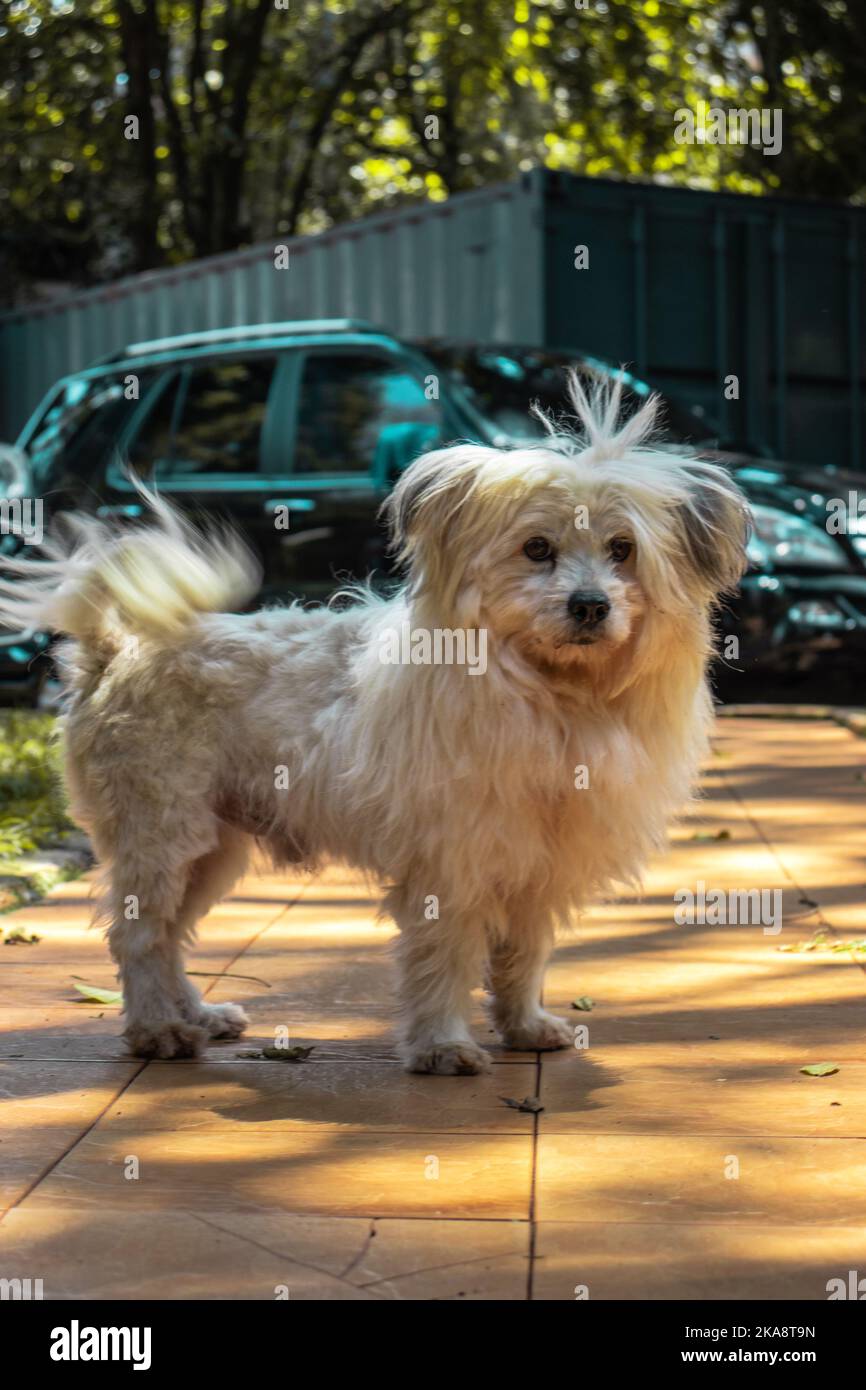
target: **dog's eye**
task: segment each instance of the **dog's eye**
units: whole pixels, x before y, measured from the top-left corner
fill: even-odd
[[[617,563],[622,563],[628,558],[633,549],[633,543],[625,538],[617,537],[610,541],[608,548],[611,558]]]
[[[531,560],[535,562],[541,562],[555,559],[555,552],[550,543],[544,537],[533,537],[526,542],[523,548],[524,554]]]

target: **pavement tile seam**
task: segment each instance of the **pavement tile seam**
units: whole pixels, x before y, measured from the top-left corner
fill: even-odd
[[[85,1128],[78,1133],[61,1153],[51,1160],[33,1181],[9,1203],[0,1210],[0,1226],[8,1213],[24,1203],[27,1199],[99,1124],[109,1110],[142,1073],[146,1068],[147,1062],[142,1060],[141,1065],[137,1067],[124,1083],[106,1102],[100,1111]]]
[[[27,1199],[100,1123],[110,1109],[151,1064],[148,1060],[142,1060],[140,1065],[118,1090],[112,1095],[98,1115],[74,1137],[64,1150],[45,1166],[32,1182],[9,1203],[0,1210],[0,1225],[8,1212],[23,1204]],[[228,963],[224,970],[214,973],[209,985],[201,989],[202,997],[206,996],[217,984],[221,978],[230,973],[232,965],[242,957],[245,951],[301,899],[305,885],[301,885],[296,895],[287,902],[281,903],[270,920],[258,929]]]

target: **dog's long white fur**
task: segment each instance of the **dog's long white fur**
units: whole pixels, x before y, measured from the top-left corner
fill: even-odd
[[[212,1036],[237,1036],[247,1021],[237,1005],[205,1005],[183,972],[182,948],[199,918],[242,874],[254,836],[281,862],[314,867],[328,856],[350,863],[387,886],[386,905],[400,928],[397,951],[404,1059],[411,1069],[446,1073],[479,1071],[489,1062],[469,1032],[470,991],[487,976],[494,1020],[507,1045],[523,1049],[565,1046],[571,1030],[539,1005],[544,966],[556,930],[591,900],[638,881],[648,855],[663,846],[669,817],[688,798],[706,743],[711,704],[705,677],[714,601],[742,572],[747,518],[743,500],[724,470],[651,444],[655,401],[618,427],[619,391],[587,390],[572,382],[577,434],[548,421],[549,438],[536,446],[500,450],[466,443],[425,455],[408,469],[386,504],[387,518],[409,571],[405,586],[387,601],[367,591],[348,609],[277,608],[240,616],[219,610],[240,606],[258,589],[258,567],[231,533],[201,534],[150,492],[148,524],[124,532],[82,515],[48,541],[43,559],[1,557],[12,578],[0,584],[0,623],[65,632],[58,656],[68,697],[63,719],[67,777],[74,813],[91,834],[103,867],[109,942],[123,981],[129,1045],[143,1055],[188,1056]],[[383,637],[408,623],[411,630],[485,628],[487,672],[472,677],[463,666],[384,664]],[[596,645],[577,646],[567,598],[586,585],[605,591],[612,610]],[[537,535],[555,542],[556,562],[533,564],[522,547]],[[613,563],[611,537],[626,536],[636,548],[626,563]]]

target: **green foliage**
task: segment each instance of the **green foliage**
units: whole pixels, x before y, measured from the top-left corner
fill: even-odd
[[[65,798],[60,778],[59,748],[54,737],[54,718],[51,714],[12,710],[0,711],[0,860],[28,854],[47,844],[62,842],[65,833],[75,828],[67,815]]]
[[[535,164],[593,175],[648,178],[709,188],[861,199],[866,188],[862,151],[866,138],[866,49],[854,0],[779,0],[771,6],[743,0],[593,0],[583,8],[564,0],[284,0],[197,0],[12,0],[0,21],[5,79],[0,85],[0,244],[13,286],[22,277],[92,279],[234,248],[246,242],[313,229],[407,199],[433,198],[512,177]],[[783,151],[774,159],[746,146],[678,145],[673,141],[674,113],[701,100],[728,108],[779,107],[784,121]],[[137,139],[126,138],[130,115],[138,119]]]

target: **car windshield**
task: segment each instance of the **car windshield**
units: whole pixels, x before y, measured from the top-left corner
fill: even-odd
[[[618,372],[608,364],[584,355],[531,349],[461,347],[457,345],[426,342],[421,345],[428,356],[462,386],[477,411],[500,431],[514,438],[538,438],[544,435],[543,425],[529,411],[535,402],[547,413],[557,418],[568,417],[571,413],[565,389],[565,369],[574,367],[613,378]],[[663,423],[669,437],[677,443],[695,445],[715,442],[719,431],[700,409],[681,406],[664,397]],[[650,386],[626,373],[623,402],[627,414],[639,407],[650,393]]]
[[[118,380],[99,377],[75,377],[64,381],[51,397],[42,414],[29,430],[26,445],[35,480],[40,481],[46,477],[53,461],[60,452],[68,449],[105,405],[123,399],[123,388]]]

